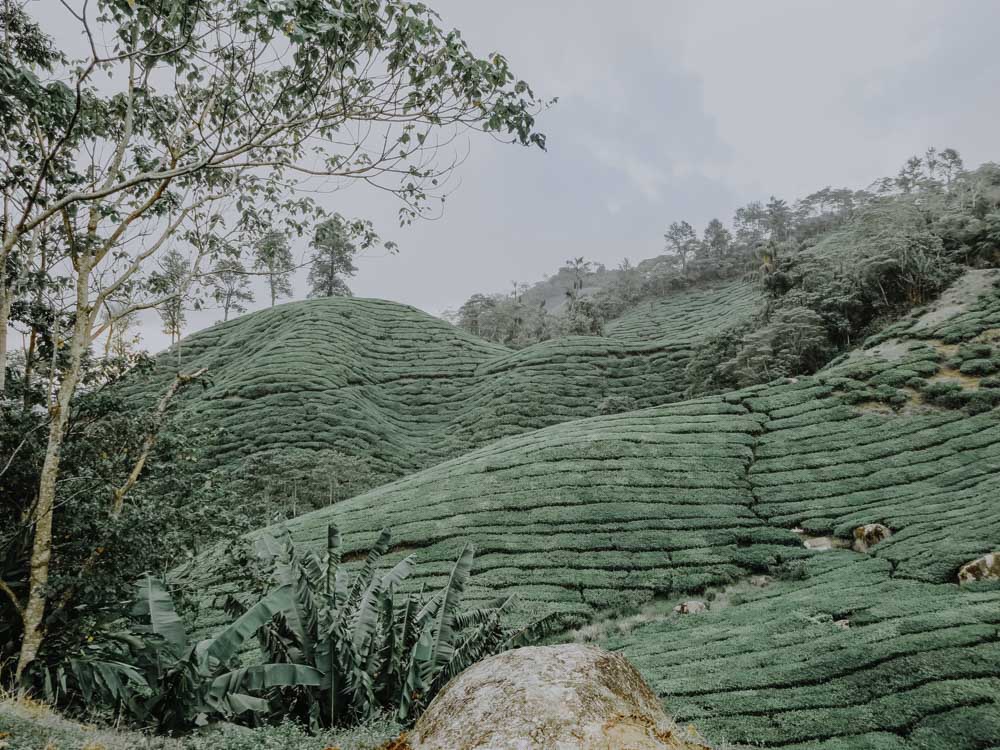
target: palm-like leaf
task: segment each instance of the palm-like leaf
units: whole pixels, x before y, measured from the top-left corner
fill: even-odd
[[[289,543],[277,559],[275,565],[275,574],[279,583],[290,587],[292,591],[292,606],[283,612],[285,623],[296,639],[298,646],[307,662],[312,661],[312,653],[316,642],[319,623],[319,610],[312,593],[318,589],[318,579],[311,578],[302,558],[296,555],[294,547]]]
[[[101,695],[113,703],[125,703],[133,700],[137,697],[149,694],[150,686],[141,672],[133,666],[122,661],[93,658],[73,658],[67,661],[84,700],[88,704],[93,702],[95,695]]]
[[[276,613],[289,610],[293,605],[293,594],[291,586],[283,585],[273,591],[250,608],[245,613],[215,636],[198,643],[197,653],[226,665],[238,652],[247,639],[252,636],[272,619]]]
[[[188,640],[183,623],[177,614],[170,594],[161,580],[148,574],[137,584],[134,604],[131,611],[132,615],[144,621],[146,630],[161,638],[174,657],[180,657],[188,647]]]
[[[234,709],[236,705],[245,704],[243,691],[259,691],[274,687],[295,686],[319,686],[323,675],[317,670],[308,666],[292,664],[266,664],[232,670],[213,679],[206,695],[206,705],[226,715],[242,713],[244,711]],[[263,701],[263,709],[246,708],[242,710],[266,710],[267,702]],[[253,699],[255,705],[260,707],[259,699]],[[235,695],[236,703],[232,703]]]
[[[474,557],[474,546],[467,543],[452,569],[445,587],[443,598],[436,614],[436,622],[434,627],[433,668],[443,668],[453,656],[456,631],[454,627],[454,619],[464,593],[464,589],[472,568]]]
[[[372,548],[370,549],[362,568],[356,576],[345,606],[347,610],[351,610],[357,605],[365,591],[369,586],[374,575],[375,569],[379,561],[389,549],[391,537],[390,531],[386,528],[381,531],[379,536]]]
[[[383,590],[397,589],[402,582],[410,576],[416,566],[416,554],[411,554],[399,562],[387,573],[381,578],[381,586]]]
[[[330,524],[327,530],[327,549],[325,559],[325,570],[326,574],[325,587],[325,593],[328,598],[333,598],[336,593],[336,583],[338,568],[341,561],[341,537],[337,526]]]
[[[405,680],[402,684],[398,700],[397,719],[401,722],[407,722],[415,713],[415,708],[421,704],[425,692],[429,686],[423,676],[426,671],[425,665],[433,662],[434,650],[434,644],[432,635],[429,629],[425,629],[413,647],[411,652]]]

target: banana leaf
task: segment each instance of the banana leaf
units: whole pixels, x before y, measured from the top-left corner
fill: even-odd
[[[291,586],[283,585],[273,591],[250,608],[244,614],[214,637],[201,641],[196,649],[199,654],[224,664],[228,663],[238,652],[247,639],[252,636],[278,613],[291,609],[293,605],[293,594]]]
[[[327,550],[324,562],[326,567],[326,583],[325,592],[327,597],[331,599],[336,595],[336,584],[338,568],[341,561],[341,537],[338,529],[335,525],[329,524],[327,531]]]
[[[130,614],[149,622],[144,627],[150,632],[160,637],[175,658],[180,658],[188,647],[188,638],[182,621],[177,614],[170,594],[161,580],[148,574],[137,583],[135,600]]]
[[[356,576],[345,606],[349,612],[356,606],[371,583],[377,563],[388,550],[390,545],[391,535],[388,529],[384,527],[375,543],[369,551],[363,566]]]
[[[234,694],[241,701],[245,698],[244,691],[259,691],[274,687],[297,686],[319,686],[322,680],[322,674],[314,668],[302,665],[290,664],[265,664],[233,670],[217,677],[211,683],[204,701],[208,706],[226,714]],[[265,711],[268,703],[263,701]],[[231,713],[242,713],[242,711],[231,711]],[[254,697],[253,702],[261,700]]]
[[[430,671],[434,671],[445,666],[453,656],[457,631],[454,626],[454,622],[474,560],[474,546],[467,543],[453,567],[445,586],[443,598],[436,614],[436,622],[434,628],[433,656]],[[430,682],[429,675],[425,673],[425,681]]]
[[[416,565],[416,554],[411,554],[399,562],[387,573],[382,578],[381,585],[384,590],[394,589],[412,573]]]

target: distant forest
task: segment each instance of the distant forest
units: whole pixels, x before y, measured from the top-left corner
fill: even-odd
[[[992,162],[967,171],[957,150],[929,148],[923,156],[910,157],[895,177],[882,178],[864,190],[824,187],[792,203],[773,196],[766,202],[754,201],[736,210],[729,227],[713,218],[699,234],[689,221],[673,221],[664,234],[664,254],[633,264],[627,257],[613,270],[583,257],[571,258],[553,275],[535,284],[515,283],[508,293],[475,294],[448,317],[463,330],[516,349],[562,335],[601,335],[605,324],[644,303],[699,286],[744,281],[759,290],[760,303],[754,316],[708,341],[691,364],[700,391],[717,390],[812,371],[880,325],[936,295],[964,267],[995,265],[1000,241],[1000,166]]]

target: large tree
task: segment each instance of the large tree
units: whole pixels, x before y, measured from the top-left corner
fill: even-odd
[[[309,297],[351,296],[351,292],[345,280],[354,276],[357,270],[353,260],[358,248],[350,239],[347,228],[341,217],[335,216],[317,225],[311,245],[314,251],[311,257],[308,279],[310,286]]]
[[[16,2],[4,5],[26,30],[17,53],[0,55],[0,150],[3,160],[1,269],[13,259],[32,266],[35,238],[47,232],[59,237],[59,256],[47,258],[48,274],[64,276],[72,290],[59,373],[53,373],[54,397],[33,516],[34,526],[27,597],[13,599],[24,626],[16,673],[20,677],[36,657],[43,639],[60,451],[85,355],[111,322],[102,319],[110,299],[128,298],[118,316],[160,305],[170,296],[147,281],[165,247],[184,248],[194,278],[235,232],[240,247],[267,226],[300,230],[321,212],[313,199],[318,183],[332,190],[356,181],[385,189],[402,200],[401,221],[417,218],[459,156],[442,151],[463,128],[479,129],[521,144],[544,146],[544,137],[534,130],[538,103],[527,84],[514,78],[504,56],[474,56],[457,31],[444,31],[436,14],[421,3],[404,0],[242,0],[66,0],[45,5],[44,23],[74,23],[84,46],[79,60],[66,61]],[[377,240],[369,224],[351,224],[363,244]],[[11,284],[0,283],[0,313],[7,309]]]
[[[680,261],[682,274],[686,274],[689,259],[694,255],[698,244],[697,236],[692,226],[686,221],[672,222],[664,236],[666,243],[666,249],[670,250]]]
[[[719,219],[713,218],[705,227],[702,244],[705,250],[714,263],[721,264],[727,259],[731,251],[732,241],[732,235]]]

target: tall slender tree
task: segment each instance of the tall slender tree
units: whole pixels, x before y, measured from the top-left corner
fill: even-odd
[[[171,344],[177,346],[177,362],[181,363],[181,353],[180,342],[187,319],[187,312],[190,301],[190,291],[193,275],[185,256],[175,248],[170,248],[158,262],[159,270],[154,282],[163,295],[163,299],[156,309],[163,325],[163,332],[170,336]],[[110,321],[115,317],[109,316]]]
[[[727,259],[731,251],[732,235],[719,219],[713,218],[705,227],[702,243],[709,257],[716,263],[721,263]]]
[[[684,221],[680,222],[673,222],[664,236],[667,244],[667,249],[673,253],[680,261],[682,274],[686,274],[689,260],[695,253],[697,242],[697,237],[690,223]]]
[[[357,269],[353,262],[357,247],[350,240],[342,217],[336,216],[317,225],[311,246],[314,250],[308,279],[310,286],[309,297],[351,296],[352,294],[346,282],[346,278],[354,277]]]
[[[283,232],[273,230],[266,233],[257,243],[254,249],[254,269],[265,274],[268,287],[271,307],[275,305],[277,299],[281,297],[291,297],[293,292],[291,280],[294,264],[287,237]]]

